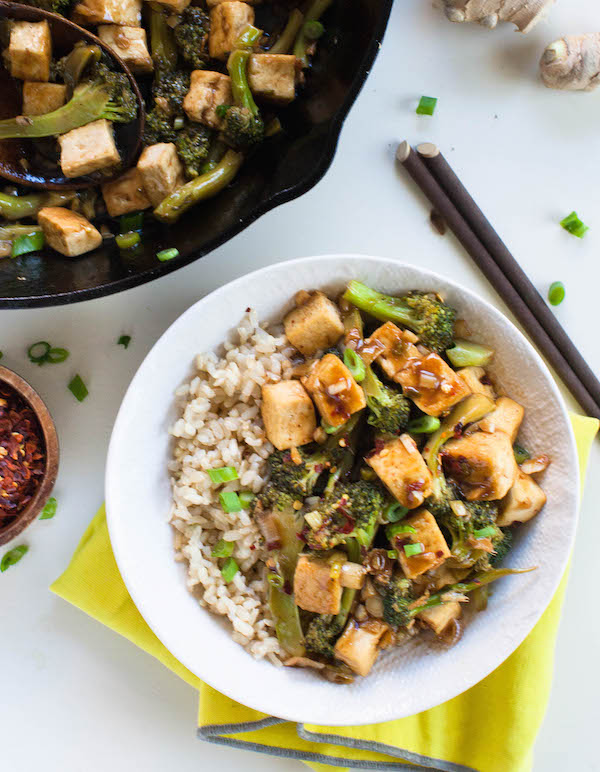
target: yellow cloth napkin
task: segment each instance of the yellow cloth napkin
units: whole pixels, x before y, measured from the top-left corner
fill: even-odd
[[[259,713],[235,702],[203,683],[174,658],[150,630],[134,605],[120,576],[111,548],[103,506],[86,531],[65,573],[52,585],[51,590],[148,652],[199,691],[198,733],[201,738],[212,742],[304,761],[315,770],[324,770],[326,765],[377,770],[424,770],[446,772],[526,772],[531,769],[533,743],[544,714],[552,679],[554,645],[566,583],[565,575],[554,598],[529,636],[513,654],[489,676],[466,692],[444,704],[408,718],[375,725],[355,727],[329,727],[293,723]],[[599,426],[596,419],[572,416],[583,479],[592,442]]]

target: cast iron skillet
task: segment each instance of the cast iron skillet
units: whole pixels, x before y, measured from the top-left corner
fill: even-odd
[[[304,194],[322,178],[332,162],[343,122],[367,77],[381,45],[393,0],[347,0],[336,2],[324,18],[326,29],[305,88],[300,98],[279,113],[285,131],[261,147],[243,166],[233,184],[219,195],[191,210],[172,228],[162,225],[147,214],[141,248],[132,256],[121,255],[112,239],[93,252],[78,258],[67,258],[50,251],[20,258],[0,260],[0,308],[44,307],[81,301],[122,291],[160,277],[203,256],[233,237],[271,209]],[[167,262],[158,262],[156,252],[169,247],[177,247],[180,256]]]

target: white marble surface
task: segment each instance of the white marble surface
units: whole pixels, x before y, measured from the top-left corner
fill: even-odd
[[[197,298],[227,281],[261,265],[303,255],[347,251],[394,256],[410,262],[415,244],[426,245],[427,267],[453,276],[503,307],[451,237],[434,236],[427,222],[428,208],[391,162],[399,139],[437,141],[541,291],[558,278],[565,282],[568,297],[556,313],[596,370],[600,369],[600,355],[594,314],[600,280],[597,166],[599,158],[600,95],[572,95],[548,92],[535,80],[536,61],[545,44],[562,33],[598,29],[597,11],[589,0],[562,0],[547,21],[526,38],[506,27],[493,33],[446,24],[425,0],[397,0],[382,52],[342,134],[338,154],[326,178],[307,195],[268,214],[234,240],[202,260],[155,283],[115,296],[75,306],[32,311],[2,312],[0,338],[5,364],[21,373],[45,396],[59,428],[63,458],[56,493],[60,506],[55,520],[35,524],[25,535],[31,551],[20,565],[0,576],[2,691],[0,710],[2,762],[12,772],[27,772],[40,768],[70,772],[126,771],[134,767],[152,772],[242,768],[251,772],[294,772],[300,764],[204,745],[195,739],[196,694],[147,655],[50,594],[46,588],[65,567],[83,531],[102,500],[104,458],[113,419],[130,378],[158,335]],[[600,771],[595,747],[597,676],[595,663],[600,642],[600,622],[589,599],[599,531],[596,502],[600,495],[598,446],[594,448],[564,614],[558,641],[555,680],[548,713],[536,746],[534,772]],[[26,361],[26,346],[42,337],[72,350],[66,365],[39,368]],[[556,225],[573,208],[593,227],[583,242],[572,238]],[[90,387],[90,397],[79,405],[65,387],[72,373],[79,372]],[[433,119],[414,115],[415,102],[422,93],[440,97]],[[114,344],[122,332],[134,337],[128,351]]]

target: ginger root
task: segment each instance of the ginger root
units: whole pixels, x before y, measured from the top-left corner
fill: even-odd
[[[540,64],[541,77],[545,85],[550,88],[569,90],[581,90],[590,91],[600,85],[600,33],[577,35],[568,35],[550,44],[543,53]]]
[[[525,33],[529,32],[555,2],[555,0],[442,0],[442,4],[447,17],[451,22],[477,22],[490,29],[495,28],[499,21],[513,22],[520,31]]]

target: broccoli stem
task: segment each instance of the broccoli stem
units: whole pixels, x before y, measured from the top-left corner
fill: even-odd
[[[98,46],[94,45],[76,45],[71,52],[66,58],[64,67],[63,80],[67,88],[67,93],[70,100],[76,86],[81,79],[85,71],[92,65],[101,60],[102,52]]]
[[[154,211],[155,218],[166,223],[174,223],[189,209],[200,201],[207,199],[216,195],[230,183],[237,173],[244,159],[243,154],[235,151],[229,150],[211,172],[200,175],[176,190],[161,202]]]
[[[208,154],[202,167],[201,172],[202,174],[206,174],[214,169],[222,159],[229,147],[222,140],[215,138],[211,143],[209,149]]]
[[[166,23],[166,17],[160,5],[153,3],[149,3],[149,15],[150,43],[151,53],[155,66],[158,70],[171,71],[176,70],[178,54],[173,29]]]
[[[392,321],[408,327],[411,323],[411,309],[407,307],[401,298],[397,298],[380,293],[357,281],[351,280],[348,285],[343,297],[361,310],[382,321]]]
[[[457,338],[455,341],[455,346],[447,350],[446,354],[449,360],[454,367],[467,367],[471,366],[478,367],[486,367],[491,361],[494,355],[494,349],[482,344],[475,343],[467,340]]]
[[[306,13],[303,24],[296,38],[294,45],[293,53],[301,62],[303,68],[309,66],[308,51],[309,47],[315,42],[305,35],[305,28],[308,23],[319,19],[332,3],[332,0],[313,0]]]
[[[0,193],[0,215],[6,219],[11,220],[16,220],[29,217],[34,217],[39,210],[47,206],[59,206],[73,199],[74,194],[70,192],[69,193],[47,192],[49,193],[35,193],[22,196],[12,196]]]
[[[295,510],[288,509],[276,513],[281,546],[277,553],[277,560],[279,571],[283,579],[283,588],[278,588],[270,585],[269,603],[274,620],[277,637],[282,647],[292,656],[301,656],[305,654],[304,638],[301,626],[298,607],[291,592],[298,558],[304,545],[297,535],[299,527]]]
[[[247,66],[250,55],[250,51],[236,50],[230,54],[227,64],[227,68],[231,79],[231,85],[235,105],[248,109],[255,118],[259,112],[258,108],[253,98],[247,79]]]
[[[287,22],[279,37],[273,45],[269,48],[268,52],[272,54],[288,54],[302,26],[304,19],[302,12],[298,9],[293,9],[290,14]]]

